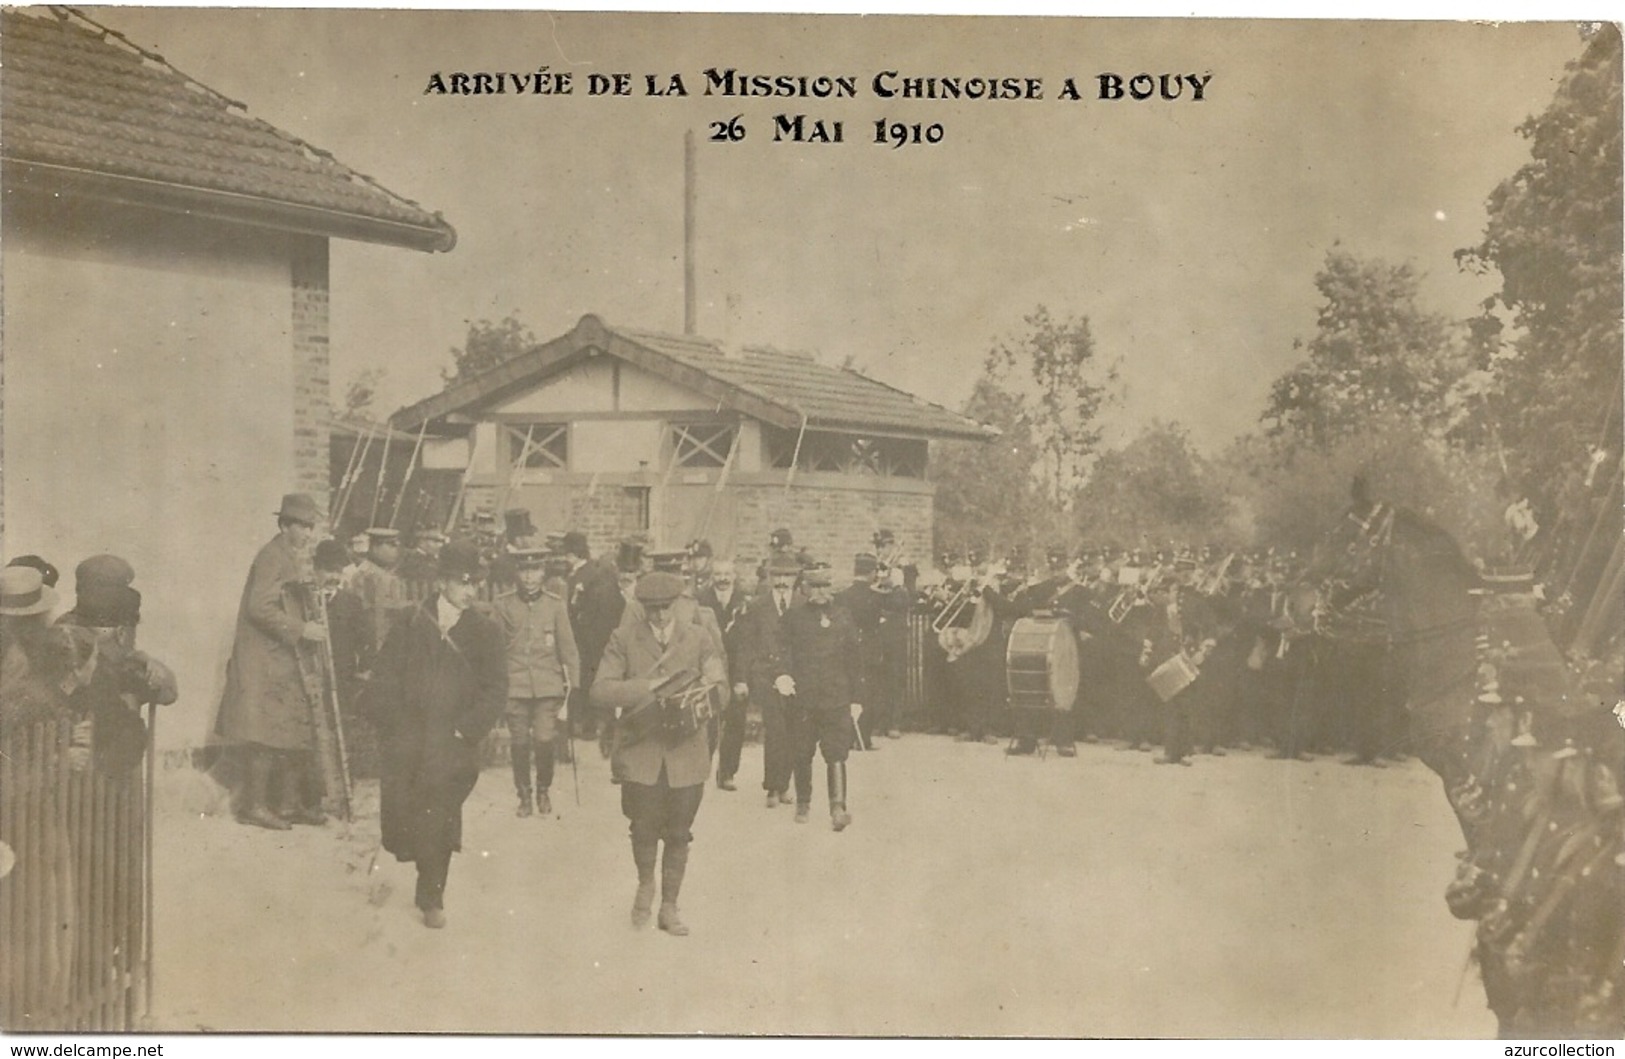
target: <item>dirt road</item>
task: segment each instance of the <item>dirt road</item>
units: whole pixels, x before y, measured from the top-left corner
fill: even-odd
[[[1458,988],[1472,927],[1449,918],[1441,897],[1461,839],[1434,777],[1418,764],[1379,769],[1268,760],[1254,753],[1198,758],[1193,768],[1155,767],[1149,755],[1085,744],[1078,758],[1006,759],[999,747],[913,734],[851,762],[853,827],[836,835],[824,815],[822,766],[815,766],[815,812],[807,825],[761,805],[759,748],[747,747],[739,792],[705,791],[682,907],[691,937],[632,931],[626,918],[634,880],[618,793],[594,747],[581,743],[581,806],[573,804],[568,766],[560,767],[551,819],[516,819],[506,769],[487,769],[465,811],[465,851],[452,861],[445,930],[424,929],[411,906],[412,870],[385,855],[368,871],[377,818],[275,834],[165,805],[158,820],[156,1029],[602,1033],[1334,1037],[1493,1037],[1494,1024],[1474,979]]]

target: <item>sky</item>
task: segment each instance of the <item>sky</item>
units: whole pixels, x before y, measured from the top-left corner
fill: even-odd
[[[470,321],[515,315],[546,341],[591,312],[616,325],[679,332],[683,329],[683,135],[696,132],[698,333],[729,341],[804,350],[953,408],[965,399],[992,343],[1018,336],[1033,309],[1089,319],[1099,357],[1119,364],[1124,398],[1111,413],[1109,440],[1122,441],[1156,418],[1181,422],[1207,452],[1256,426],[1270,382],[1299,359],[1293,340],[1312,335],[1318,298],[1312,278],[1332,245],[1420,269],[1429,305],[1457,317],[1472,314],[1496,280],[1460,274],[1451,255],[1481,237],[1488,193],[1528,158],[1515,125],[1544,108],[1583,42],[1574,24],[740,15],[118,7],[87,12],[264,119],[446,218],[459,232],[455,250],[439,255],[335,240],[332,250],[332,343],[335,392],[364,368],[387,368],[377,410],[387,412],[434,392]],[[905,76],[1040,78],[1044,98],[963,101],[879,99],[871,79],[884,70]],[[704,94],[707,67],[762,74],[852,76],[855,99],[731,98]],[[435,73],[536,70],[572,75],[572,94],[442,95],[424,91]],[[1200,102],[1186,80],[1177,100],[1100,100],[1100,74],[1206,76]],[[772,142],[776,114],[842,123],[841,143]],[[876,120],[941,127],[940,143],[874,144]],[[631,74],[631,96],[591,96],[585,82],[591,74]],[[713,143],[711,126],[738,117],[743,139]],[[679,74],[689,95],[648,95],[646,74],[662,87]],[[1065,77],[1075,77],[1082,99],[1059,99]]]

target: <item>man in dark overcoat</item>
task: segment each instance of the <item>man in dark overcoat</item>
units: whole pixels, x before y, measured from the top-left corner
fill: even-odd
[[[225,687],[215,726],[218,735],[241,750],[245,774],[236,809],[239,822],[284,831],[291,825],[268,805],[271,776],[278,759],[307,759],[313,747],[311,708],[301,674],[297,650],[300,640],[319,642],[326,636],[322,624],[307,620],[289,587],[307,579],[305,552],[322,517],[308,494],[287,494],[277,514],[279,533],[258,552],[250,570],[239,607],[232,654],[228,663]]]
[[[610,636],[591,693],[593,705],[616,719],[613,771],[620,779],[622,811],[627,818],[638,885],[631,915],[634,927],[646,926],[654,904],[656,860],[661,859],[661,905],[657,922],[661,930],[680,936],[689,932],[679,917],[677,902],[686,870],[693,825],[711,766],[707,730],[703,721],[684,729],[670,728],[649,712],[669,709],[656,693],[674,678],[716,686],[727,679],[723,664],[702,626],[676,618],[672,606],[684,592],[685,582],[680,575],[655,570],[640,577],[634,592],[644,614],[641,620],[621,624]]]
[[[395,622],[377,659],[367,693],[370,712],[379,730],[381,757],[381,826],[383,847],[402,861],[417,865],[416,903],[428,927],[444,927],[443,897],[452,853],[461,847],[462,805],[475,786],[480,767],[480,744],[507,706],[508,676],[501,631],[495,621],[473,607],[485,570],[476,544],[455,540],[441,551],[434,593]]]
[[[613,563],[591,558],[586,535],[580,531],[570,531],[562,538],[562,549],[570,557],[571,569],[568,578],[568,609],[579,652],[580,670],[580,688],[571,694],[575,701],[570,704],[570,721],[578,736],[591,739],[597,732],[596,720],[584,706],[601,657],[610,635],[619,623],[626,603],[620,589]]]
[[[834,603],[850,616],[857,630],[859,641],[858,663],[869,700],[860,721],[860,729],[866,747],[875,750],[874,735],[897,732],[895,714],[906,657],[906,604],[902,590],[894,589],[874,554],[860,552],[854,558],[853,581],[834,596]]]
[[[805,604],[796,590],[801,568],[792,555],[775,554],[767,561],[768,582],[746,609],[741,647],[744,658],[737,664],[746,688],[740,693],[756,704],[763,722],[763,783],[768,809],[787,802],[793,767],[792,745],[787,730],[785,698],[776,685],[777,677],[787,673],[787,655],[784,640],[784,618],[790,611]]]
[[[834,602],[828,566],[816,566],[803,573],[802,582],[808,596],[805,605],[791,609],[785,617],[786,669],[790,690],[787,703],[794,762],[797,823],[807,821],[810,812],[813,756],[820,751],[826,764],[827,789],[833,830],[842,832],[849,824],[846,763],[862,711],[862,670],[857,664],[860,636],[849,614]]]

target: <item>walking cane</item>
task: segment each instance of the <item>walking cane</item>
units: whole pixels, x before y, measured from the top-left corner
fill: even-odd
[[[574,712],[572,704],[573,700],[573,690],[567,676],[564,683],[565,694],[566,730],[566,744],[569,750],[569,760],[571,765],[573,794],[576,806],[580,807],[577,753],[573,744],[573,730]]]

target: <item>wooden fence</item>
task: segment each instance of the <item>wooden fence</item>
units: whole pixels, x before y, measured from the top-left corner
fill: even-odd
[[[0,732],[0,838],[15,854],[14,868],[0,881],[0,1028],[10,1031],[130,1031],[150,1012],[152,958],[150,866],[152,737],[142,766],[114,776],[73,758],[69,748],[70,722],[64,719],[5,725]]]

